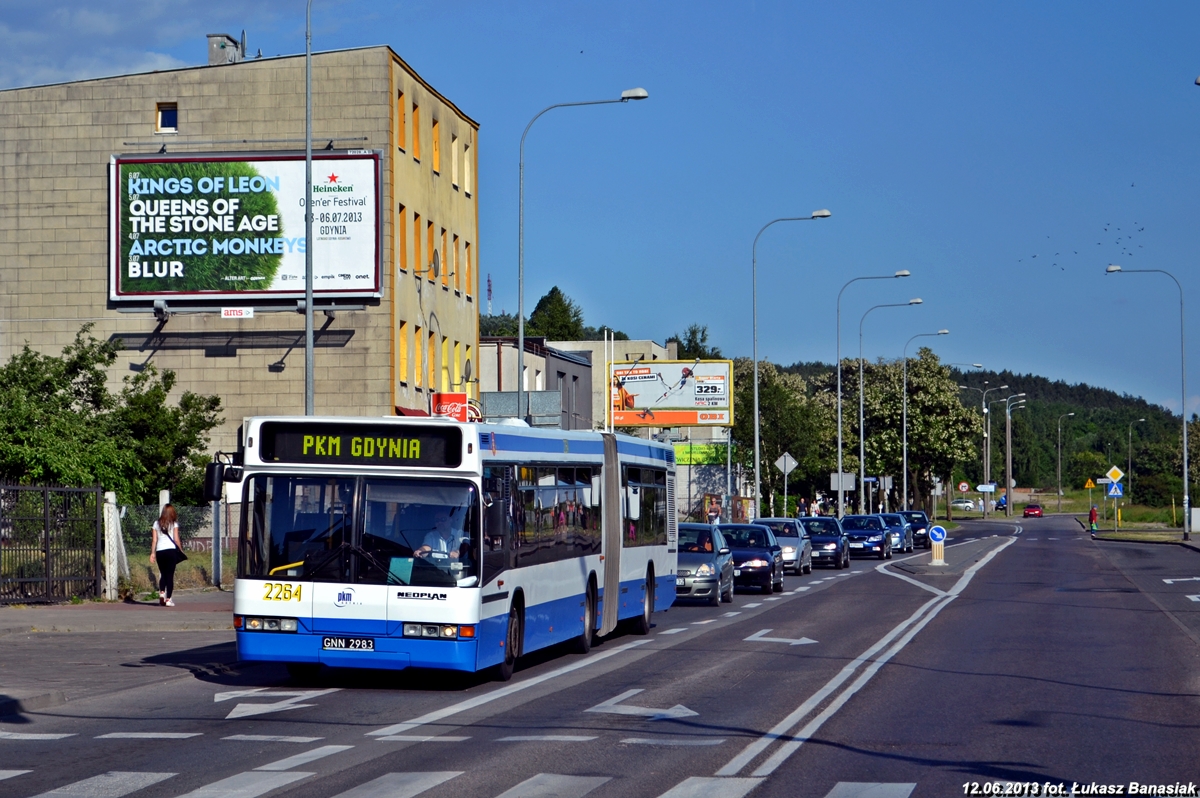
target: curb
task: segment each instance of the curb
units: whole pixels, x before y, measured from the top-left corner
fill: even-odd
[[[126,624],[98,621],[81,621],[77,622],[63,623],[53,623],[43,626],[38,626],[25,624],[18,626],[0,627],[0,637],[25,634],[58,634],[100,632],[114,633],[141,632],[159,633],[168,632],[233,631],[232,623],[226,620],[183,622],[168,624],[142,623]]]
[[[16,699],[11,697],[0,699],[0,718],[54,707],[67,703],[67,696],[61,691],[52,691]]]

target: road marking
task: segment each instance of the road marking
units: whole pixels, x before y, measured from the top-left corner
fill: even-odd
[[[817,643],[818,641],[803,637],[799,639],[777,638],[771,638],[763,636],[773,630],[769,629],[763,629],[744,639],[744,641],[751,642],[761,642],[786,643],[792,646],[811,644]]]
[[[353,748],[353,745],[326,745],[282,759],[254,769],[256,771],[287,771],[325,757]]]
[[[517,785],[501,794],[496,798],[580,798],[612,779],[609,777],[584,777],[541,773]]]
[[[720,778],[698,777],[693,776],[686,779],[658,798],[742,798],[761,783],[764,779],[752,778]]]
[[[915,788],[916,783],[863,783],[839,782],[824,798],[908,798]]]
[[[42,734],[34,733],[0,732],[0,739],[32,741],[57,740],[75,736],[75,733]]]
[[[758,607],[762,606],[761,602],[757,602],[753,603],[749,603],[743,606],[747,609]]]
[[[258,742],[310,743],[324,739],[321,737],[307,737],[272,735],[233,735],[221,738],[222,740],[235,741]]]
[[[357,786],[334,797],[335,798],[414,798],[418,795],[462,774],[461,770],[439,772],[389,773]]]
[[[69,784],[47,792],[42,793],[34,798],[119,798],[175,776],[175,773],[132,772],[111,771],[103,774]]]
[[[340,687],[321,690],[285,691],[265,692],[268,688],[251,688],[253,689],[222,692],[214,695],[214,702],[220,702],[237,698],[250,697],[272,698],[277,697],[287,697],[277,702],[265,704],[238,703],[225,719],[233,719],[294,709],[315,706],[299,702],[339,691]]]
[[[1037,541],[1038,539],[1039,538],[1028,537],[1030,538],[1025,538],[1026,540],[1033,541]]]
[[[199,736],[203,733],[158,732],[115,732],[98,736],[94,739],[185,739]]]
[[[877,571],[902,580],[935,594],[940,597],[946,595],[944,591],[902,574],[887,569],[888,563],[885,562],[876,567]]]
[[[688,631],[688,627],[677,627],[662,631],[660,634],[666,635],[677,634],[683,632]]]
[[[770,602],[775,601],[779,601],[782,599],[779,597],[769,597],[764,600],[765,601]]]
[[[1200,594],[1195,595],[1187,595],[1186,597],[1191,601],[1196,602],[1200,602]]]
[[[725,742],[725,738],[700,738],[696,739],[678,738],[644,738],[632,737],[619,740],[623,744],[633,744],[663,746],[712,746],[719,745]]]
[[[597,736],[561,735],[527,735],[523,736],[513,736],[498,738],[495,742],[584,742],[597,739]]]
[[[8,779],[31,772],[30,770],[0,770],[0,780],[4,780]]]
[[[1056,541],[1060,539],[1056,537],[1049,537],[1046,539],[1050,540],[1054,540]]]
[[[864,572],[861,570],[855,570],[851,571],[852,576],[853,575],[860,574]]]
[[[729,611],[731,612],[724,613],[722,617],[727,617],[725,618],[734,617],[739,615],[742,613],[739,611]]]
[[[703,625],[713,623],[715,622],[715,619],[709,619],[705,620],[693,622],[692,626],[693,625]]]
[[[260,772],[244,772],[201,787],[178,798],[253,798],[271,791],[291,784],[315,774],[308,772],[293,772],[276,773]]]
[[[525,680],[429,713],[409,721],[385,727],[365,733],[369,736],[379,737],[402,734],[424,725],[429,724],[508,696],[566,674],[594,664],[613,656],[650,642],[650,640],[638,640],[592,656],[542,675]]]
[[[801,592],[810,590],[812,588],[809,586],[804,586],[802,587],[798,587],[795,592]]]
[[[584,711],[589,712],[647,717],[651,721],[667,719],[676,719],[686,717],[698,716],[698,713],[678,704],[668,709],[658,709],[620,704],[625,700],[642,692],[642,689],[631,689]]]
[[[382,741],[411,742],[415,743],[430,742],[461,742],[472,739],[468,736],[426,735],[392,735],[376,738]]]
[[[1183,578],[1163,579],[1163,582],[1168,585],[1177,583],[1184,582],[1200,581],[1200,577],[1191,577],[1189,578]]]

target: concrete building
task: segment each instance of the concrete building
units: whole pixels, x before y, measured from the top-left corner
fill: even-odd
[[[56,355],[89,321],[97,338],[119,338],[127,347],[110,375],[113,389],[123,376],[148,364],[177,372],[176,390],[219,395],[225,423],[215,434],[212,447],[230,451],[244,415],[304,412],[304,317],[296,312],[295,282],[288,298],[186,297],[141,301],[112,297],[110,246],[121,256],[125,229],[110,227],[110,202],[125,186],[109,182],[113,156],[153,157],[195,153],[198,160],[233,154],[245,160],[303,153],[305,130],[305,57],[245,58],[245,44],[218,34],[208,39],[211,65],[0,91],[0,180],[0,357],[6,360],[27,343],[36,350]],[[316,326],[315,411],[320,414],[375,415],[427,411],[432,390],[478,390],[464,379],[465,363],[477,360],[479,279],[478,124],[432,87],[386,45],[313,55],[313,152],[378,152],[377,274],[374,257],[351,264],[375,283],[369,295],[334,300],[316,296]],[[253,318],[225,319],[217,311],[228,304],[253,307]],[[314,165],[314,183],[328,179]]]
[[[605,341],[549,341],[548,346],[558,350],[585,354],[593,367],[593,375],[591,393],[591,416],[594,428],[603,428],[606,417],[606,388]],[[650,340],[617,340],[612,343],[613,349],[611,355],[614,361],[659,360],[674,360],[677,356],[677,342],[670,342],[664,346]]]
[[[593,414],[594,375],[592,365],[585,353],[565,351],[549,344],[542,337],[525,337],[525,376],[521,389],[536,392],[557,392],[560,396],[555,404],[558,417],[556,425],[563,429],[579,429],[590,430],[597,426]],[[511,395],[511,415],[516,415],[517,337],[482,337],[479,346],[479,388],[482,394],[502,393]],[[536,405],[530,404],[531,409],[537,409]]]

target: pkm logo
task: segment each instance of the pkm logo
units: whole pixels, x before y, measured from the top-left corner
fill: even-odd
[[[339,607],[343,607],[360,603],[356,598],[354,589],[348,587],[340,590],[335,601],[335,606]]]

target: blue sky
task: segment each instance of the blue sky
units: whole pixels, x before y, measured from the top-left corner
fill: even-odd
[[[715,343],[732,356],[750,353],[750,248],[756,231],[773,218],[831,209],[831,220],[773,226],[758,245],[760,354],[777,362],[834,359],[834,297],[847,278],[910,269],[913,278],[856,284],[843,303],[843,353],[856,352],[858,318],[870,305],[922,297],[923,306],[875,311],[866,323],[867,356],[898,357],[911,334],[951,329],[934,347],[944,359],[1101,385],[1179,409],[1178,295],[1167,277],[1143,275],[1103,276],[1106,264],[1169,269],[1180,279],[1195,311],[1200,305],[1195,255],[1200,249],[1200,86],[1200,4],[1126,3],[470,2],[447,3],[314,0],[314,49],[389,44],[433,85],[480,122],[481,269],[493,278],[495,311],[516,309],[517,147],[522,128],[537,111],[554,102],[616,97],[625,88],[645,86],[651,98],[639,103],[552,111],[535,124],[526,146],[526,255],[528,308],[554,283],[582,304],[587,321],[660,340],[692,323],[706,324]],[[8,46],[0,62],[0,86],[14,86],[206,62],[205,33],[247,31],[250,49],[269,55],[303,52],[304,3],[138,0],[30,4],[1,0],[0,29]],[[1191,316],[1189,410],[1200,408],[1200,326]]]

